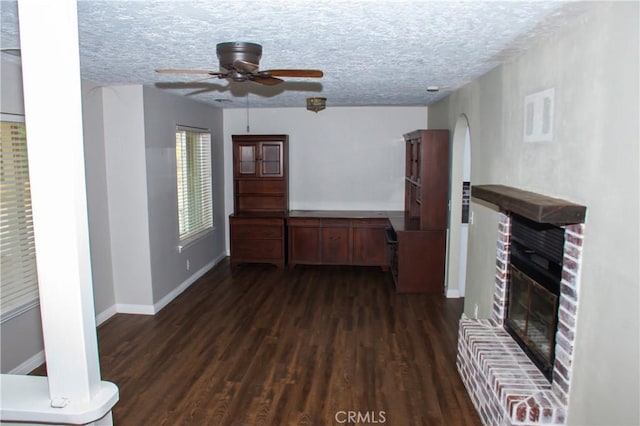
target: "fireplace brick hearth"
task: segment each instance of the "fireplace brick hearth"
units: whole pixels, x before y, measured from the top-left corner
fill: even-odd
[[[511,219],[509,212],[503,210],[500,214],[496,251],[496,269],[492,313],[489,319],[472,319],[463,315],[460,321],[459,330],[457,364],[459,373],[482,420],[485,425],[566,425],[566,414],[572,375],[576,318],[578,310],[580,267],[583,243],[584,223],[564,225],[565,237],[556,340],[556,353],[551,384],[503,327],[505,319],[508,296]]]

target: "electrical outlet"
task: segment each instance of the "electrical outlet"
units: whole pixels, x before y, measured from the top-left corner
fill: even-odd
[[[477,302],[474,306],[474,319],[478,319],[478,305]]]
[[[190,269],[190,262],[188,258],[186,261],[186,268],[188,272]]]

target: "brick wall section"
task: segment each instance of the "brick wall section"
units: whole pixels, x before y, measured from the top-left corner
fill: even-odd
[[[495,325],[491,320],[475,320],[464,317],[460,320],[457,362],[458,370],[469,394],[484,424],[488,426],[527,425],[565,425],[566,411],[565,405],[556,397],[551,385],[502,326]]]
[[[508,269],[510,250],[511,219],[507,214],[501,213],[498,229],[496,261],[495,290],[491,318],[487,320],[468,319],[463,313],[459,326],[459,333],[457,363],[459,373],[484,424],[493,426],[524,425],[566,425],[566,410],[571,383],[574,348],[575,329],[578,310],[580,271],[584,231],[584,224],[566,226],[558,328],[556,335],[556,353],[552,384],[549,383],[503,327],[506,311],[506,303],[508,296]]]
[[[511,242],[511,217],[503,213],[500,213],[498,228],[496,262],[495,287],[492,314],[491,319],[497,324],[503,326],[506,313],[506,307],[508,295],[507,286],[509,278],[509,266]]]
[[[554,394],[567,406],[571,381],[574,352],[575,331],[578,308],[580,273],[584,233],[584,224],[578,224],[565,226],[565,237],[563,265],[558,317],[558,330],[556,334],[556,356],[555,360],[552,385]]]

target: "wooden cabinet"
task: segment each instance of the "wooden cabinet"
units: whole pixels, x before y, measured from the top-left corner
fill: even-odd
[[[236,265],[240,263],[272,263],[283,268],[286,257],[286,244],[285,219],[288,208],[288,135],[232,135],[233,151],[233,164],[234,214],[230,215],[231,264]]]
[[[405,209],[410,216],[418,219],[420,228],[424,230],[446,229],[448,221],[449,181],[449,130],[418,130],[404,135],[407,154],[405,185]]]
[[[389,219],[395,232],[387,239],[390,244],[390,261],[397,292],[404,293],[443,293],[444,284],[449,191],[449,130],[418,130],[404,135],[406,152],[405,173],[405,210],[403,215]]]
[[[444,289],[446,231],[424,231],[417,229],[409,218],[390,219],[395,231],[390,240],[390,265],[396,288],[396,293],[442,293]]]
[[[294,267],[296,263],[307,264],[321,264],[320,245],[320,219],[310,218],[293,218],[289,217],[287,220],[288,238],[288,263],[290,267]]]
[[[353,219],[351,224],[352,232],[352,249],[353,263],[360,265],[382,265],[386,267],[388,260],[387,261],[385,230],[389,227],[389,223],[387,219]]]
[[[287,168],[288,162],[287,147],[288,137],[284,135],[233,135],[234,207],[234,212],[286,212],[288,208],[288,187]]]
[[[230,216],[231,254],[231,265],[235,266],[241,263],[271,263],[283,269],[285,261],[285,217],[263,217],[239,214]]]
[[[350,247],[350,219],[322,219],[321,236],[321,256],[323,264],[331,264],[346,265],[351,264]]]
[[[388,265],[386,252],[385,231],[389,226],[385,213],[348,211],[321,211],[317,212],[299,211],[290,212],[287,219],[288,239],[288,263],[291,268],[297,264],[382,266],[385,270]]]
[[[253,135],[245,135],[241,136],[235,135],[232,136],[234,143],[234,176],[237,178],[248,178],[252,177],[269,178],[280,178],[284,177],[285,143],[286,137],[282,135],[264,135],[256,139]],[[277,140],[269,140],[275,136]]]

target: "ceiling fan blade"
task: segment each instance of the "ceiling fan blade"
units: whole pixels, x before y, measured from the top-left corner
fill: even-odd
[[[271,86],[279,84],[284,82],[284,80],[277,78],[269,76],[257,75],[250,75],[249,78],[253,82],[265,85]]]
[[[212,79],[218,78],[222,78],[221,76],[217,75],[213,75],[211,76],[193,80],[189,80],[184,82],[186,84],[196,83]]]
[[[208,74],[213,76],[217,75],[221,75],[225,73],[208,70],[186,69],[157,69],[154,71],[158,73],[175,74]]]
[[[232,63],[236,70],[248,73],[253,73],[257,71],[259,67],[258,65],[244,60],[236,60]]]
[[[272,70],[266,70],[260,72],[276,77],[300,77],[315,78],[319,78],[323,77],[323,73],[321,70],[303,69],[274,69]]]

